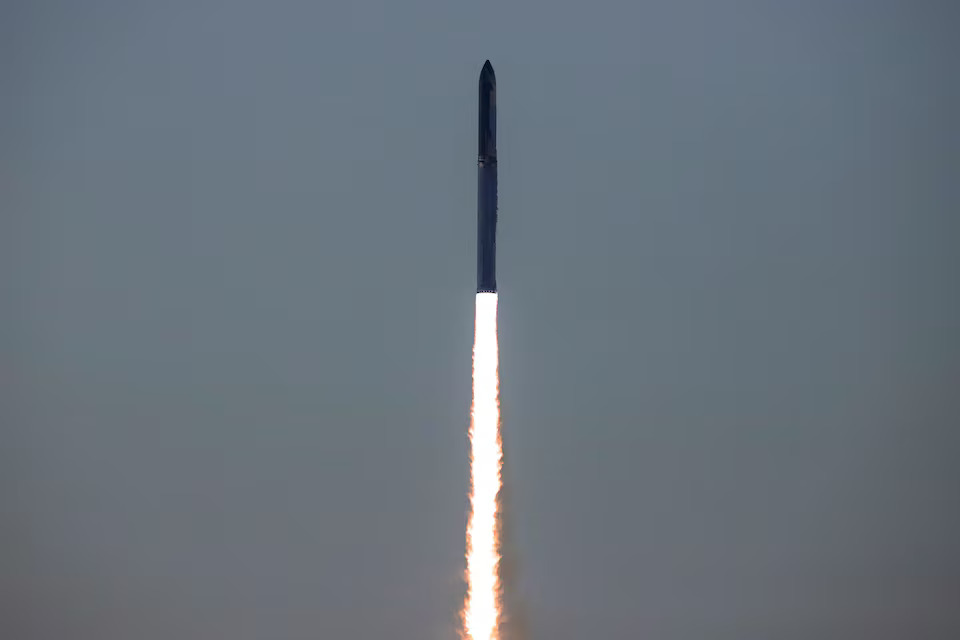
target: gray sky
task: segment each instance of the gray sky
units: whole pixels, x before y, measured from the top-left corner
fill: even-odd
[[[476,80],[486,57],[498,71],[500,179],[499,260],[502,388],[517,584],[530,639],[951,639],[960,637],[960,334],[958,10],[951,2],[384,2],[31,2],[7,0],[0,9],[0,296],[0,636],[14,640],[451,639],[461,591],[475,252]]]

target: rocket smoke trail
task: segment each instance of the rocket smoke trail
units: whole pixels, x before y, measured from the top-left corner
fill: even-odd
[[[471,448],[471,474],[470,515],[467,531],[467,596],[464,615],[466,636],[471,640],[496,640],[500,615],[500,598],[499,575],[500,552],[497,531],[498,506],[497,497],[501,483],[502,447],[499,430],[497,314],[497,294],[490,292],[477,293],[475,336],[473,359],[473,403],[469,435]]]
[[[481,72],[479,84],[478,223],[477,286],[473,364],[473,400],[469,433],[471,457],[470,480],[470,513],[466,535],[466,567],[467,593],[463,611],[464,633],[468,640],[497,640],[501,611],[499,575],[500,569],[500,543],[498,539],[498,496],[501,486],[502,442],[500,434],[497,321],[497,290],[495,274],[495,247],[497,203],[496,122],[496,82],[492,67],[487,60]]]

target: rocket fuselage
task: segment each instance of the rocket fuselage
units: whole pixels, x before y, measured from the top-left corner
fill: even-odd
[[[478,209],[477,292],[497,292],[496,275],[497,171],[496,131],[496,79],[490,62],[486,61],[481,72],[479,82],[478,158]]]

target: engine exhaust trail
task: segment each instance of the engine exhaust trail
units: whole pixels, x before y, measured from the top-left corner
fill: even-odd
[[[467,532],[467,550],[466,559],[467,595],[464,608],[465,635],[470,640],[496,640],[501,607],[499,578],[500,554],[498,535],[498,495],[501,485],[502,443],[500,432],[497,321],[497,293],[481,291],[476,297],[475,336],[473,355],[473,401],[469,433],[471,454],[470,510]]]

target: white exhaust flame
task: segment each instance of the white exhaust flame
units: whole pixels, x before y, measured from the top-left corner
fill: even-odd
[[[465,636],[470,640],[497,640],[500,614],[500,594],[499,575],[500,553],[497,535],[497,497],[501,483],[502,445],[499,431],[500,421],[499,398],[497,325],[497,293],[478,293],[476,297],[475,338],[473,354],[473,401],[469,433],[471,454],[470,513],[466,537],[466,567],[467,593],[463,615]]]

